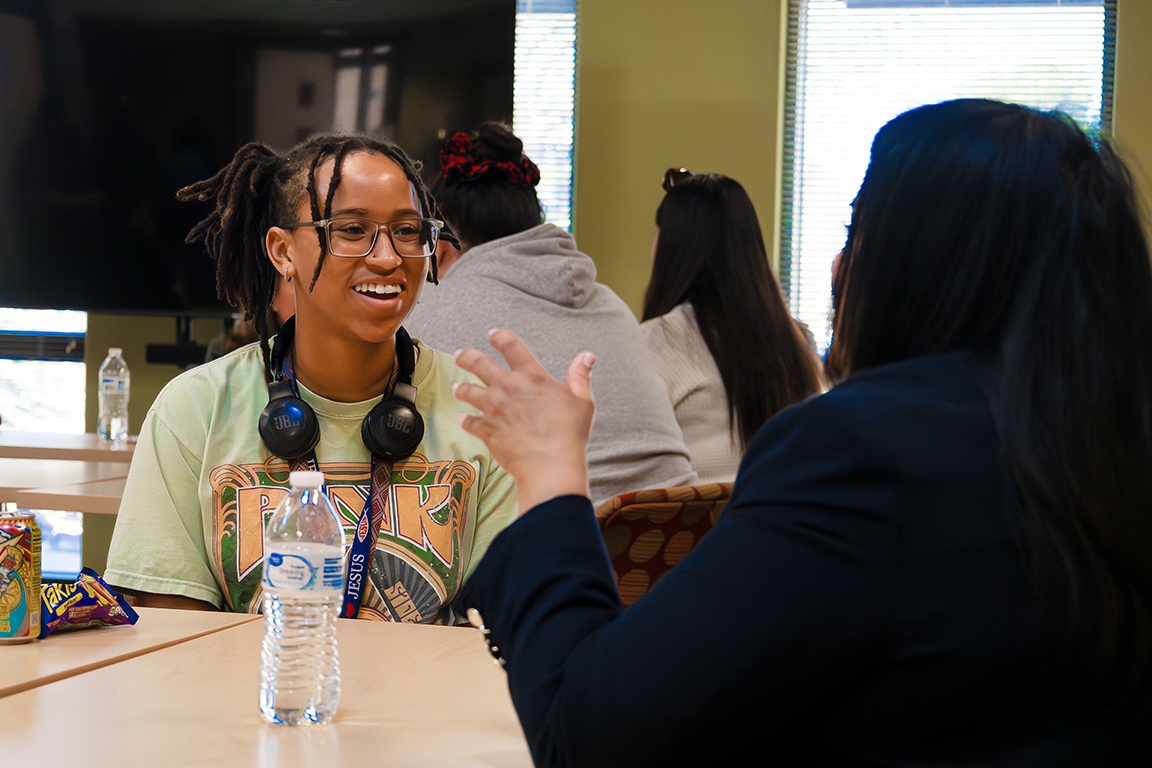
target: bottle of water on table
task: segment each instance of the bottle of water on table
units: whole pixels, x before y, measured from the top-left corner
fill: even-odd
[[[99,406],[98,431],[99,437],[106,440],[121,442],[126,440],[128,432],[128,406],[130,390],[130,375],[129,370],[123,358],[121,349],[113,347],[109,351],[99,370],[99,378],[100,382],[98,394]]]
[[[266,629],[262,653],[263,664],[260,706],[265,721],[292,725],[329,722],[337,711],[340,695],[340,680],[335,631],[343,594],[343,530],[336,511],[321,490],[324,481],[322,472],[291,472],[291,490],[277,508],[265,528],[262,590]]]

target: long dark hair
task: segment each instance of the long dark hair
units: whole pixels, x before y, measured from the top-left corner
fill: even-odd
[[[475,135],[458,134],[446,142],[440,153],[441,172],[433,183],[432,190],[443,214],[461,240],[470,247],[533,228],[544,222],[545,216],[535,189],[539,181],[539,170],[524,154],[522,141],[505,125],[495,122],[486,122],[480,126]]]
[[[841,376],[908,358],[971,349],[984,361],[994,419],[1023,501],[1022,539],[1041,595],[1067,608],[1078,639],[1092,649],[1102,685],[1130,686],[1147,703],[1152,666],[1152,268],[1128,171],[1104,139],[1087,135],[1066,116],[986,100],[959,100],[905,112],[882,128],[874,140],[870,165],[854,205],[848,239],[834,288],[836,312],[829,366]]]
[[[394,143],[362,136],[323,134],[311,137],[283,155],[256,141],[239,148],[232,161],[214,176],[178,191],[178,200],[213,200],[216,208],[187,235],[187,243],[202,239],[217,264],[217,288],[221,297],[243,311],[245,320],[254,321],[267,367],[269,330],[267,320],[280,278],[265,251],[265,235],[270,227],[294,222],[301,202],[308,200],[313,221],[329,218],[335,193],[340,184],[343,160],[349,154],[363,152],[384,155],[397,163],[415,189],[424,218],[442,218],[420,175],[420,165]],[[333,172],[325,200],[318,200],[315,170],[330,158],[334,159]],[[314,288],[328,251],[324,236],[319,237],[321,252],[308,290]],[[437,260],[432,257],[428,281],[437,282]],[[441,236],[454,241],[451,232],[442,232]]]
[[[659,234],[655,249],[652,276],[644,298],[643,319],[647,321],[665,314],[686,300],[692,304],[703,337],[719,369],[727,397],[731,421],[743,448],[766,420],[780,410],[821,390],[823,383],[819,362],[799,327],[788,313],[778,284],[771,271],[758,219],[752,202],[740,184],[724,175],[704,174],[680,180],[671,187],[658,208],[656,218]]]

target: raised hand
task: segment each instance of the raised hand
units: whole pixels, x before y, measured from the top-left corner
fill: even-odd
[[[588,352],[579,353],[570,366],[564,383],[553,379],[516,335],[505,329],[495,329],[489,333],[489,341],[503,356],[512,370],[505,370],[487,356],[475,350],[465,349],[455,352],[458,367],[477,376],[486,386],[464,383],[454,384],[453,392],[456,398],[480,411],[481,415],[462,415],[459,422],[466,431],[482,439],[496,459],[516,480],[521,514],[540,503],[556,496],[568,494],[589,495],[585,451],[594,411],[590,381],[594,356]]]

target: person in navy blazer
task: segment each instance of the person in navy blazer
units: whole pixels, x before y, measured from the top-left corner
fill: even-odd
[[[550,378],[514,334],[498,329],[490,338],[513,369],[507,372],[472,349],[457,353],[457,363],[484,383],[457,385],[457,397],[480,411],[461,420],[517,480],[522,517],[498,536],[459,596],[505,662],[510,690],[537,766],[721,765],[733,761],[802,766],[1120,766],[1152,764],[1152,269],[1129,174],[1104,139],[1087,135],[1065,116],[992,101],[960,100],[922,107],[897,116],[877,133],[833,285],[835,317],[827,368],[839,385],[772,418],[750,443],[724,514],[701,544],[625,613],[587,497],[582,445],[592,414],[593,358],[578,355],[563,383]]]

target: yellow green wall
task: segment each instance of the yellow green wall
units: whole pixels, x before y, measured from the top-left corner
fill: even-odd
[[[1117,0],[1117,43],[1113,122],[1113,135],[1116,146],[1135,174],[1142,196],[1146,213],[1146,227],[1152,237],[1152,222],[1147,213],[1152,206],[1152,47],[1148,42],[1152,32],[1152,3],[1147,0]]]
[[[595,260],[600,281],[615,289],[638,313],[649,276],[655,210],[663,195],[660,185],[663,172],[672,166],[731,175],[746,188],[759,214],[767,244],[776,244],[783,52],[786,12],[785,0],[621,2],[617,0],[580,0],[578,25],[577,128],[574,214],[576,242]]]

